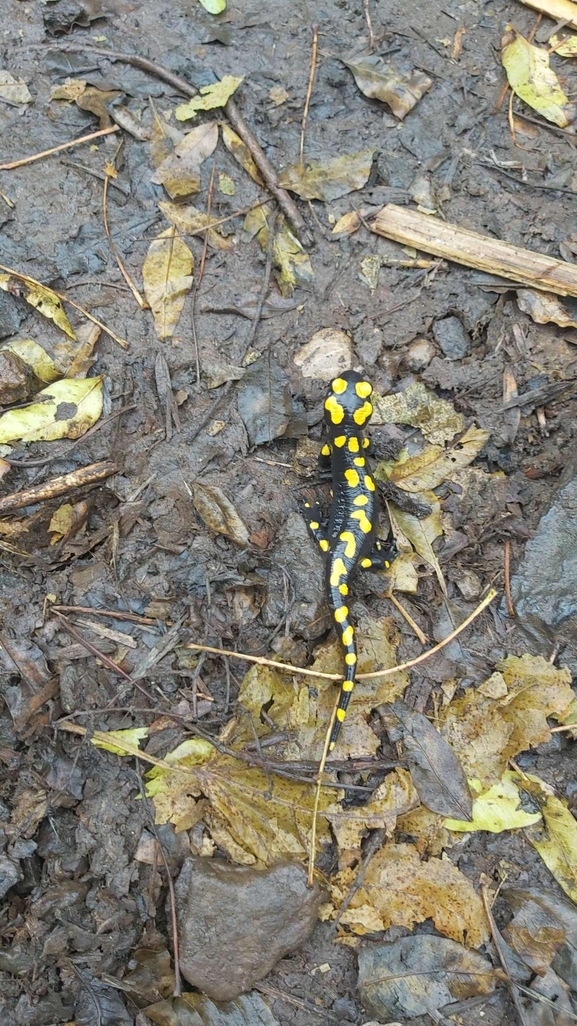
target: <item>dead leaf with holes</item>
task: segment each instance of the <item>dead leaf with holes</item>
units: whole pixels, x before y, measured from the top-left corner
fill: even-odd
[[[361,935],[387,929],[393,925],[412,930],[415,925],[431,919],[439,933],[469,947],[477,948],[486,943],[490,935],[482,900],[471,883],[450,860],[432,857],[422,862],[415,847],[409,844],[389,842],[373,855],[365,870],[360,886],[353,893],[348,906],[339,918],[341,926]],[[335,910],[341,906],[355,882],[356,870],[345,870],[331,880],[331,899]]]
[[[180,318],[187,295],[191,288],[193,279],[194,257],[186,243],[178,236],[175,228],[171,227],[163,232],[151,243],[142,268],[142,274],[145,295],[153,315],[156,331],[159,339],[170,337],[174,334]]]
[[[175,113],[177,120],[182,121],[194,118],[199,112],[224,107],[244,79],[244,76],[237,77],[225,74],[222,79],[209,85],[201,87],[198,94],[176,108]]]
[[[406,72],[402,72],[376,55],[368,55],[353,61],[341,60],[352,73],[359,88],[366,97],[384,102],[399,120],[403,120],[431,87],[432,81],[425,73],[417,69]]]
[[[451,474],[470,465],[479,454],[490,437],[490,431],[471,426],[454,446],[447,448],[436,446],[429,446],[415,456],[409,456],[405,450],[394,464],[380,464],[380,468],[390,468],[389,480],[404,490],[411,492],[423,492],[436,488],[445,481],[451,479]]]
[[[218,122],[212,121],[197,126],[187,133],[171,152],[157,167],[151,180],[155,184],[162,184],[172,199],[182,198],[199,192],[201,185],[200,168],[202,164],[215,150],[218,140]]]
[[[1,273],[0,278],[0,288],[15,296],[23,299],[45,317],[53,322],[72,339],[77,338],[69,322],[60,299],[51,289],[24,276],[20,277]]]
[[[0,70],[0,97],[9,103],[15,105],[27,104],[33,102],[33,98],[24,80],[15,78],[7,70]]]
[[[371,424],[375,426],[391,423],[407,424],[420,429],[425,438],[430,442],[437,445],[443,445],[465,430],[465,424],[463,416],[455,410],[453,404],[446,400],[438,398],[433,392],[428,391],[422,383],[416,382],[409,385],[403,392],[381,396],[375,395],[372,399],[374,410]]]
[[[38,393],[33,402],[27,406],[4,412],[0,417],[0,445],[17,440],[26,442],[54,440],[64,438],[75,439],[80,437],[97,422],[102,412],[103,397],[102,388],[102,376],[82,379],[65,379],[54,382]]]
[[[385,830],[388,837],[392,836],[399,816],[405,814],[419,805],[419,796],[408,772],[400,767],[387,775],[386,779],[376,789],[367,803],[359,806],[343,806],[336,803],[326,808],[324,814],[332,826],[339,852],[339,870],[357,864],[362,858],[361,848],[362,842],[369,831],[378,829]]]
[[[577,902],[577,822],[564,801],[558,798],[551,787],[539,778],[531,774],[517,774],[516,779],[520,787],[534,799],[541,813],[543,822],[529,827],[525,830],[525,834],[561,887],[573,902]]]
[[[563,302],[557,297],[552,294],[532,289],[518,289],[516,293],[517,300],[520,310],[528,314],[534,322],[539,324],[554,323],[561,327],[577,328],[577,320],[570,313]]]
[[[193,503],[205,524],[214,532],[228,537],[236,544],[244,548],[250,545],[250,538],[247,528],[237,512],[233,504],[219,486],[196,482],[193,486]]]
[[[300,198],[308,200],[318,199],[327,202],[335,200],[353,191],[361,189],[368,180],[372,166],[375,151],[371,149],[341,156],[322,161],[308,161],[290,166],[281,173],[279,180],[281,187],[296,193]]]
[[[516,95],[541,115],[561,128],[566,128],[574,121],[577,109],[569,100],[562,87],[556,74],[550,66],[549,53],[544,49],[529,42],[509,23],[502,39],[502,62],[505,69],[510,87]]]
[[[168,201],[162,201],[158,204],[165,218],[183,235],[196,234],[202,239],[207,238],[208,244],[212,248],[220,251],[229,252],[234,249],[235,244],[233,238],[225,238],[215,227],[201,232],[214,222],[216,218],[190,204],[181,204]]]

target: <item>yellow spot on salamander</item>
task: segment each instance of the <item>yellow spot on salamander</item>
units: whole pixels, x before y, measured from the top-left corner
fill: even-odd
[[[311,521],[308,526],[313,530],[317,530],[320,526],[319,522],[315,521]]]
[[[351,453],[359,453],[359,440],[355,435],[349,438],[348,448]]]
[[[348,625],[343,632],[341,638],[342,643],[345,647],[349,647],[352,643],[353,639],[353,630],[352,626]]]
[[[364,438],[362,444],[363,448],[366,449],[368,448],[370,444],[370,440],[368,438]]]
[[[347,652],[345,656],[345,663],[350,666],[355,665],[357,661],[357,657],[355,653],[351,652]]]
[[[344,553],[346,558],[350,559],[354,557],[356,549],[356,543],[354,535],[349,531],[344,531],[339,536],[340,540],[346,542],[345,553]]]
[[[346,713],[344,709],[339,708],[336,713],[336,717],[338,721],[342,723],[345,719]]]
[[[347,387],[347,382],[342,378],[338,377],[332,380],[331,387],[333,392],[340,395],[346,391]]]
[[[369,475],[365,475],[364,480],[364,484],[368,491],[375,492],[375,485],[373,479]]]
[[[308,509],[310,508],[310,504],[309,502],[305,502],[304,504],[304,508]]]
[[[347,584],[345,583],[344,583],[339,585],[339,590],[340,594],[344,596],[348,595],[349,589]]]
[[[331,449],[329,445],[328,444],[324,444],[321,449],[321,455],[324,456],[330,456],[331,454]]]
[[[347,572],[346,567],[342,558],[338,557],[334,562],[331,569],[330,582],[331,587],[338,587],[341,577],[345,576]]]
[[[346,680],[347,681],[343,681],[342,685],[341,690],[348,693],[352,692],[352,691],[354,687],[354,682]]]
[[[349,612],[348,607],[343,605],[334,611],[334,617],[337,623],[342,623],[347,617]]]
[[[329,549],[329,543],[327,539],[321,539],[319,542],[319,546],[323,552],[327,552]]]
[[[330,395],[325,402],[325,408],[329,413],[331,418],[331,422],[336,425],[340,424],[344,418],[345,414],[343,408],[334,395]]]
[[[361,510],[356,510],[351,513],[351,519],[358,520],[361,531],[366,534],[369,534],[372,529],[372,525],[370,521],[367,517],[365,512],[362,508]]]
[[[346,436],[342,435],[342,436],[335,437],[334,442],[335,446],[339,448],[343,447],[345,445],[346,441]]]
[[[355,466],[360,467],[364,467],[365,465],[365,460],[363,456],[359,456],[354,458],[354,462]]]
[[[344,471],[345,478],[348,484],[352,488],[356,488],[359,484],[359,476],[357,471],[351,468]]]
[[[362,559],[360,563],[361,567],[364,568],[368,568],[372,566],[372,561],[369,557],[365,557],[367,558]]]
[[[368,502],[368,496],[364,495],[359,495],[354,498],[353,503],[356,506],[366,506]]]
[[[356,392],[359,397],[364,399],[368,398],[371,394],[373,390],[371,384],[366,381],[362,381],[355,384]]]
[[[353,419],[357,425],[362,426],[369,419],[372,414],[373,410],[372,404],[366,400],[363,405],[353,413]]]

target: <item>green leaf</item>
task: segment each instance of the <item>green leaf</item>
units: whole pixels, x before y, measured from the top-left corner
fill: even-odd
[[[188,102],[177,107],[175,113],[176,118],[181,121],[195,117],[198,111],[224,107],[229,99],[243,80],[243,76],[237,77],[226,75],[220,81],[201,88],[198,96],[191,98]]]
[[[199,0],[204,9],[210,14],[217,15],[223,12],[226,8],[226,0]]]
[[[465,832],[482,830],[494,833],[525,827],[539,822],[542,818],[540,813],[532,813],[524,811],[521,806],[521,798],[517,784],[518,775],[510,771],[506,771],[499,782],[483,792],[479,779],[468,780],[472,791],[478,794],[474,799],[471,820],[465,821],[449,818],[445,819],[443,825],[448,829],[459,832]]]
[[[133,728],[107,732],[105,740],[102,735],[91,738],[91,742],[97,747],[118,755],[127,755],[132,754],[126,748],[114,743],[114,740],[138,748],[140,740],[148,737],[149,732],[147,727]]]

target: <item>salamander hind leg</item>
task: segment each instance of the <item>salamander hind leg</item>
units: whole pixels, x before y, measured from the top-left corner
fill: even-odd
[[[360,561],[360,565],[363,569],[384,570],[389,569],[398,554],[397,548],[394,542],[385,543],[377,541],[373,549],[369,555]]]
[[[329,543],[327,539],[326,526],[326,521],[322,514],[320,504],[317,502],[310,503],[304,499],[299,502],[300,511],[306,523],[310,535],[320,548],[323,553],[329,552]]]

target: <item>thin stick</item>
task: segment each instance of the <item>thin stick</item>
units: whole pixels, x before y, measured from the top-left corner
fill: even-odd
[[[144,626],[154,626],[158,624],[158,620],[148,617],[144,617],[132,613],[116,610],[83,606],[53,604],[48,608],[60,612],[73,612],[81,614],[88,614],[107,617],[133,623]]]
[[[52,608],[51,612],[63,625],[66,631],[73,637],[96,658],[109,668],[121,676],[140,691],[151,702],[153,701],[152,697],[144,687],[135,679],[105,654],[101,652],[79,633],[64,616]]]
[[[481,895],[485,912],[490,928],[491,933],[501,965],[505,974],[513,1002],[517,1011],[521,1026],[528,1026],[520,1001],[518,992],[515,984],[510,975],[507,964],[507,959],[501,935],[492,913],[489,897],[487,885],[482,875],[480,883]]]
[[[23,166],[86,142],[89,142],[99,137],[111,134],[120,130],[118,126],[114,125],[97,131],[52,148],[9,163],[0,164],[0,171],[7,170],[11,170]]]
[[[317,823],[321,792],[323,784],[322,778],[329,750],[330,739],[336,715],[340,695],[337,695],[325,737],[322,755],[318,769],[316,784],[315,797],[313,809],[309,851],[309,863],[307,883],[310,888],[314,883],[314,874],[316,850]]]
[[[73,472],[55,477],[50,480],[4,497],[0,499],[0,514],[5,514],[21,508],[58,497],[78,488],[92,485],[118,472],[120,466],[109,459],[80,468]]]
[[[375,40],[371,18],[369,8],[370,0],[364,0],[364,8],[365,18],[369,34],[369,46],[371,50],[374,50]]]
[[[406,662],[392,667],[369,673],[362,673],[357,675],[357,680],[365,680],[388,676],[422,663],[449,644],[472,623],[497,596],[497,592],[493,588],[471,614],[444,639],[436,645],[417,657]],[[275,661],[262,656],[255,656],[196,643],[190,642],[185,647],[196,650],[209,652],[259,664],[302,675],[331,680],[341,680],[342,674],[322,672]]]
[[[429,639],[428,638],[416,623],[409,613],[394,594],[392,590],[388,590],[386,596],[400,613],[409,625],[423,646],[427,644]]]
[[[269,288],[272,269],[274,250],[274,245],[276,234],[276,213],[273,213],[270,220],[266,259],[265,267],[262,284],[254,316],[244,348],[243,358],[247,354],[255,339]]]
[[[71,299],[65,294],[53,289],[49,290],[61,300],[67,303],[82,314],[90,321],[98,326],[124,349],[129,349],[130,347],[128,342],[115,334],[112,330],[83,307]],[[24,274],[4,265],[0,264],[0,270],[19,279],[19,280],[44,288],[50,288],[28,275]]]
[[[509,539],[506,539],[504,543],[504,585],[506,605],[509,616],[514,617],[516,616],[514,605],[512,599],[510,587],[510,569],[511,547],[511,543]]]
[[[316,65],[318,49],[318,25],[312,25],[313,36],[312,41],[311,58],[309,76],[303,114],[300,139],[299,158],[301,165],[304,159],[304,149],[305,133],[308,117],[310,102],[316,71]]]
[[[131,291],[140,309],[148,309],[149,305],[140,293],[123,262],[111,235],[108,219],[108,190],[110,179],[110,175],[105,172],[104,179],[102,203],[103,222],[106,235],[110,249],[120,271]]]

